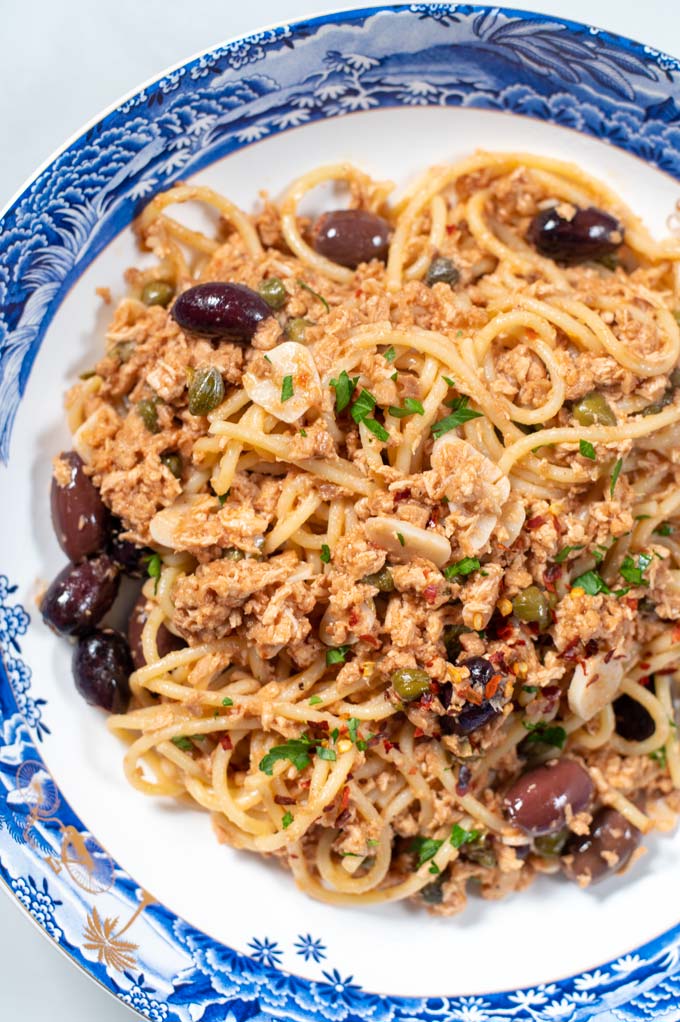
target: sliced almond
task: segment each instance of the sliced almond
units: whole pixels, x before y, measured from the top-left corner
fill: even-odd
[[[250,370],[243,375],[243,386],[251,400],[281,421],[292,423],[308,411],[313,405],[321,406],[321,387],[319,375],[310,350],[298,342],[289,341],[278,345],[267,353],[269,365],[267,375],[261,376]],[[292,394],[285,401],[281,398],[292,390]],[[290,381],[283,387],[288,377]]]
[[[394,556],[407,561],[418,557],[429,560],[439,567],[443,567],[451,558],[451,545],[445,537],[431,530],[421,528],[395,517],[381,517],[368,518],[365,524],[365,532],[369,541],[387,551]]]
[[[624,660],[611,658],[607,663],[606,654],[596,654],[576,666],[568,691],[568,702],[572,712],[585,721],[589,720],[613,700],[620,686],[624,673]]]

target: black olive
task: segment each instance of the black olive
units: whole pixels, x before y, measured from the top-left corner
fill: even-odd
[[[82,635],[95,626],[112,606],[119,588],[119,569],[106,554],[99,557],[66,566],[54,580],[43,597],[41,604],[41,613],[46,624],[59,634],[70,635]]]
[[[183,292],[176,300],[170,313],[181,328],[204,336],[219,337],[245,344],[251,340],[261,322],[272,315],[271,309],[262,297],[245,285],[234,283],[215,282],[197,285]]]
[[[592,207],[577,210],[570,219],[561,215],[556,207],[551,207],[538,213],[530,223],[527,236],[528,241],[544,256],[566,264],[575,264],[590,260],[597,260],[615,251],[623,242],[625,229],[617,219],[604,211]]]
[[[61,547],[71,561],[76,562],[101,550],[105,544],[109,529],[109,513],[90,477],[85,473],[83,461],[75,451],[60,454],[60,463],[68,466],[68,479],[59,481],[53,476],[51,487],[51,510],[54,529]]]
[[[321,215],[314,225],[312,236],[312,245],[317,252],[336,263],[354,269],[360,264],[375,259],[385,261],[388,253],[390,230],[389,224],[382,218],[368,211],[357,209],[332,211]]]
[[[615,729],[618,734],[627,741],[638,742],[644,741],[653,735],[656,729],[655,721],[643,705],[637,700],[628,695],[624,694],[616,699],[613,704],[616,723]]]
[[[129,676],[134,671],[128,644],[123,636],[113,630],[98,630],[80,639],[74,649],[72,661],[73,676],[76,688],[81,696],[90,704],[111,712],[125,712],[130,697]]]

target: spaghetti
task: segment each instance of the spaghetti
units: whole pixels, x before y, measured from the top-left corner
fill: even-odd
[[[395,204],[389,186],[344,163],[312,170],[252,218],[208,188],[181,185],[154,198],[137,222],[140,243],[158,257],[153,269],[128,271],[130,294],[117,307],[96,373],[73,389],[66,402],[75,445],[103,499],[155,568],[143,587],[141,631],[128,711],[111,716],[109,727],[129,740],[124,769],[131,784],[152,796],[187,796],[211,813],[218,838],[237,848],[279,856],[305,892],[333,904],[374,903],[414,897],[442,914],[461,910],[470,878],[488,898],[501,896],[560,865],[583,884],[624,867],[640,836],[653,828],[660,800],[679,811],[680,763],[673,697],[680,656],[680,518],[679,241],[657,241],[612,191],[574,166],[526,153],[478,153],[454,165],[430,170]],[[206,284],[240,284],[269,304],[248,338],[184,321],[179,312]],[[311,189],[330,182],[346,187],[354,213],[322,236],[298,210]],[[220,217],[214,238],[168,217],[169,206],[200,202]],[[588,249],[578,227],[615,222],[606,251]],[[374,217],[376,258],[361,261],[362,227]],[[562,254],[548,256],[550,215],[562,232]],[[355,263],[339,250],[344,229],[360,248]],[[158,282],[177,298],[174,305],[152,304]],[[538,787],[540,807],[531,803],[530,780]]]

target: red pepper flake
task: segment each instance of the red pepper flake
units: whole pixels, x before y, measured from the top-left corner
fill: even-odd
[[[648,662],[640,662],[639,666],[642,670],[647,671],[650,669],[651,664]]]
[[[423,591],[423,595],[426,601],[430,604],[435,603],[437,598],[437,588],[436,584],[428,584]]]
[[[223,734],[220,738],[219,742],[221,746],[225,751],[229,751],[233,749],[233,743],[229,734]]]
[[[624,601],[628,607],[634,611],[637,611],[639,602],[638,598],[630,597]]]
[[[356,625],[359,621],[360,617],[358,612],[354,607],[350,612],[348,619],[348,623],[352,626]]]
[[[414,738],[418,738],[423,736],[424,732],[420,727],[416,727],[414,733]]]
[[[423,694],[420,700],[420,704],[425,707],[430,705],[432,703],[434,696],[431,691]]]
[[[680,622],[673,627],[671,634],[671,638],[674,643],[680,641]]]
[[[452,235],[457,232],[458,228],[455,224],[447,224],[446,227],[446,232],[448,235]]]
[[[412,492],[410,488],[403,488],[405,489],[396,490],[393,495],[394,501],[397,502],[409,499]]]
[[[638,679],[638,684],[644,687],[648,687],[650,683],[651,679],[651,675],[644,675]]]
[[[543,576],[544,585],[549,592],[556,592],[555,583],[562,575],[563,570],[561,565],[552,562],[546,569]]]
[[[274,798],[274,802],[279,805],[294,805],[296,800],[292,797],[280,795],[276,795]]]
[[[475,705],[481,705],[483,701],[483,696],[469,685],[465,685],[459,690],[459,694],[466,700]]]
[[[590,638],[587,642],[585,646],[585,652],[586,656],[594,656],[597,652],[599,647],[598,642],[594,638]]]
[[[502,676],[499,674],[494,674],[485,687],[485,697],[488,699],[492,699],[496,693],[502,680]]]
[[[383,746],[385,753],[389,753],[392,748],[397,748],[394,744],[387,739],[383,739]]]
[[[497,628],[496,632],[497,638],[503,641],[506,641],[513,637],[515,630],[514,626],[508,622]]]
[[[349,804],[350,796],[350,791],[349,786],[346,785],[343,789],[342,795],[339,809],[343,812],[348,809]]]
[[[381,644],[379,639],[372,635],[368,634],[364,634],[359,636],[360,641],[362,641],[370,645],[374,648],[379,649]]]
[[[355,297],[358,298],[362,296],[363,295],[363,291],[361,289],[357,289],[355,292]]]
[[[340,813],[335,822],[335,826],[341,827],[350,820],[351,816],[349,810],[345,810],[344,812]]]
[[[579,638],[575,638],[566,646],[561,655],[563,659],[570,661],[575,661],[581,658],[581,641]]]
[[[546,524],[547,519],[544,516],[538,515],[527,520],[526,525],[527,529],[531,531],[535,530]]]

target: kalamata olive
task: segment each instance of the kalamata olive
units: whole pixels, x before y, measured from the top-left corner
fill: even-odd
[[[385,566],[379,571],[365,576],[362,581],[377,588],[381,592],[385,593],[394,591],[394,583],[392,575],[389,569]]]
[[[53,525],[59,544],[70,560],[74,563],[102,549],[106,542],[109,525],[109,513],[91,479],[84,471],[84,463],[78,454],[72,451],[61,455],[59,469],[67,465],[68,479],[64,478],[59,470],[59,478],[53,477],[51,487],[51,509]]]
[[[468,669],[470,675],[469,680],[470,685],[475,686],[485,686],[497,672],[496,667],[487,659],[479,656],[475,656],[460,662],[460,666]]]
[[[566,264],[575,264],[590,260],[595,260],[614,252],[623,243],[624,229],[617,219],[604,211],[591,207],[577,210],[571,218],[561,215],[556,206],[538,212],[530,223],[527,236],[528,240],[542,255]]]
[[[260,323],[271,315],[271,309],[263,298],[245,285],[235,283],[213,282],[194,286],[180,294],[172,307],[171,314],[181,328],[201,335],[219,337],[246,344],[252,339]]]
[[[174,288],[168,282],[161,280],[154,280],[147,283],[144,287],[141,293],[141,301],[148,306],[159,305],[165,308],[170,303],[174,295]]]
[[[628,695],[623,694],[614,701],[613,706],[616,722],[615,729],[618,735],[628,741],[637,742],[644,741],[653,735],[656,729],[655,721],[644,706],[637,700]]]
[[[121,538],[120,533],[126,529],[119,520],[108,546],[108,553],[111,558],[120,568],[125,575],[134,578],[147,577],[147,566],[148,560],[154,552],[147,547],[140,546],[126,539]]]
[[[44,596],[41,605],[41,613],[46,624],[58,633],[68,635],[81,635],[92,629],[110,609],[116,597],[119,586],[119,569],[106,554],[95,558],[66,566],[53,581]]]
[[[586,883],[594,883],[622,869],[628,861],[640,842],[641,834],[624,816],[614,809],[606,807],[596,813],[591,824],[590,833],[585,835],[572,834],[563,851],[563,866],[565,874],[569,879]]]
[[[135,671],[145,666],[147,662],[144,656],[142,644],[142,632],[148,617],[146,598],[141,594],[133,607],[128,624],[127,634],[131,657]],[[156,635],[158,653],[161,658],[172,652],[185,647],[186,643],[179,637],[170,632],[162,623]]]
[[[534,768],[517,779],[509,788],[504,799],[504,811],[508,819],[522,830],[535,837],[554,833],[566,825],[566,809],[569,805],[574,815],[586,809],[594,793],[594,785],[587,771],[575,760],[564,757],[552,763]]]
[[[388,253],[390,229],[389,224],[382,218],[366,210],[351,209],[333,211],[322,214],[313,225],[312,242],[315,251],[336,263],[354,269],[360,264],[375,259],[385,261]]]
[[[485,700],[482,704],[478,705],[471,704],[467,705],[455,716],[444,716],[439,719],[443,734],[466,736],[480,729],[496,717],[499,712],[489,701]]]
[[[460,281],[460,272],[452,260],[446,257],[436,257],[431,263],[426,273],[425,279],[425,283],[431,287],[436,283],[445,283],[449,285],[453,288]]]
[[[405,701],[412,701],[419,698],[430,689],[430,677],[426,671],[416,668],[400,668],[393,672],[390,679],[393,687],[398,696]]]
[[[123,636],[112,630],[97,630],[80,639],[74,649],[72,660],[72,671],[76,688],[80,695],[90,704],[111,712],[125,712],[130,698],[129,677],[133,669],[129,647]]]

